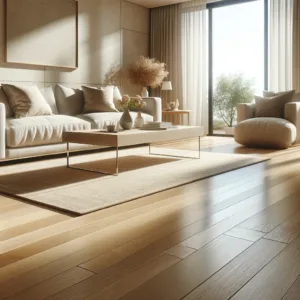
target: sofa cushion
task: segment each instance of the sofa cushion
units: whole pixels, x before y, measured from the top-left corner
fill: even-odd
[[[114,104],[117,110],[121,112],[125,111],[124,110],[124,109],[119,103],[120,100],[122,100],[122,96],[120,91],[118,87],[116,86],[114,86],[113,96],[114,100]]]
[[[286,103],[291,102],[295,93],[294,89],[293,91],[283,92],[285,93],[279,93],[272,97],[265,97],[255,96],[256,108],[255,113],[255,117],[266,117],[283,118],[284,116],[284,108]]]
[[[64,115],[75,116],[82,113],[84,105],[84,99],[82,90],[78,89],[74,89],[70,88],[57,84],[55,87],[55,94],[56,102],[58,110],[59,113]]]
[[[234,137],[236,142],[245,146],[252,147],[283,149],[287,148],[293,144],[296,140],[297,135],[297,131],[296,126],[284,119],[278,118],[253,118],[240,122],[235,128],[234,133]]]
[[[54,94],[53,89],[50,85],[49,87],[45,87],[40,89],[42,94],[49,105],[51,109],[53,114],[58,114],[58,111]]]
[[[12,118],[14,115],[14,113],[8,100],[3,90],[0,85],[0,103],[3,103],[5,106],[6,114],[6,118]]]
[[[112,121],[116,123],[117,124],[121,118],[122,114],[121,112],[111,112],[107,113],[97,113],[83,114],[76,116],[91,123],[92,129],[103,129],[105,126],[105,122],[108,121]],[[145,122],[152,122],[153,120],[153,116],[146,114],[142,114],[143,117]],[[130,112],[131,115],[134,123],[134,121],[137,115],[137,112]]]
[[[34,116],[38,116],[51,115],[52,111],[49,105],[46,101],[38,87],[34,85],[30,86],[13,85],[7,84],[3,84],[2,87],[5,93],[14,112],[15,117],[20,118]]]
[[[84,105],[83,112],[84,114],[88,113],[101,112],[118,112],[114,104],[114,88],[113,86],[109,86],[101,88],[90,87],[86,86],[82,86],[82,90],[84,95]]]
[[[6,131],[7,147],[15,148],[40,145],[62,143],[62,136],[63,132],[67,131],[80,130],[86,130],[91,129],[90,123],[78,118],[68,116],[58,115],[54,115],[50,116],[44,116],[30,117],[19,119],[6,119]]]

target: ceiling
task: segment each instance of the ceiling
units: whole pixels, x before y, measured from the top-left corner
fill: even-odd
[[[148,8],[152,8],[162,6],[174,4],[182,2],[186,2],[190,0],[129,0],[130,2],[135,3]]]

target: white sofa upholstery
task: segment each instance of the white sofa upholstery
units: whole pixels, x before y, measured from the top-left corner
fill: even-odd
[[[300,102],[292,102],[285,105],[285,112],[284,119],[278,118],[255,118],[255,104],[239,104],[237,108],[238,125],[235,128],[235,132],[234,137],[236,142],[245,146],[249,146],[275,148],[284,149],[300,141]]]
[[[50,116],[41,116],[21,118],[20,119],[10,118],[6,120],[6,145],[10,148],[18,148],[32,146],[55,144],[62,143],[62,138],[63,132],[67,131],[86,130],[91,129],[91,124],[88,122],[78,118],[62,115],[52,115]]]
[[[0,160],[8,160],[12,159],[61,153],[66,151],[66,145],[62,143],[62,135],[64,131],[85,130],[93,128],[102,129],[104,124],[105,120],[113,120],[117,121],[121,118],[122,112],[114,113],[98,113],[75,116],[69,116],[74,113],[64,114],[59,113],[59,111],[52,109],[55,114],[50,116],[43,116],[20,118],[22,119],[11,118],[10,114],[7,114],[7,109],[10,109],[8,102],[0,88]],[[162,113],[161,98],[143,98],[147,105],[142,111],[145,121],[162,121]],[[47,102],[51,102],[52,107],[54,107],[53,99],[57,102],[57,100],[52,93],[52,89],[43,91]],[[78,151],[92,149],[91,145],[70,145],[72,151]],[[134,119],[137,112],[131,112]]]

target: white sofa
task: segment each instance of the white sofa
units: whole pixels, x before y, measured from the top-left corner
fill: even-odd
[[[118,122],[123,112],[115,112],[82,114],[80,107],[83,107],[84,100],[82,91],[77,89],[73,89],[73,93],[64,98],[59,95],[59,90],[55,89],[55,94],[51,86],[41,90],[45,98],[52,109],[53,115],[45,116],[38,116],[22,118],[14,118],[12,109],[3,91],[0,86],[0,161],[62,153],[66,151],[66,144],[62,144],[62,136],[64,131],[99,129],[103,129],[105,121],[113,120]],[[143,98],[147,105],[142,111],[145,121],[161,121],[162,116],[161,105],[161,98]],[[72,144],[71,151],[87,150],[93,148],[91,145],[82,145]],[[131,112],[133,119],[135,118],[137,112]]]

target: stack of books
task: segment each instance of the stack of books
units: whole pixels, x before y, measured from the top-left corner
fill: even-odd
[[[171,128],[175,128],[176,127],[171,124],[173,123],[167,122],[150,122],[148,123],[143,125],[140,129],[143,130],[166,130]]]

